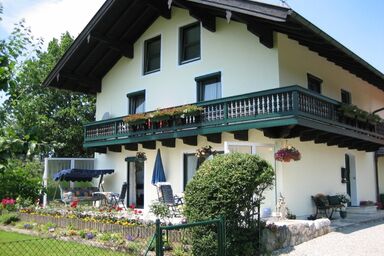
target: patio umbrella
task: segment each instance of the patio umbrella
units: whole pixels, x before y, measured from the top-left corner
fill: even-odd
[[[162,162],[160,151],[160,149],[158,149],[155,161],[152,177],[152,184],[155,185],[159,182],[165,182],[166,180],[164,169]]]

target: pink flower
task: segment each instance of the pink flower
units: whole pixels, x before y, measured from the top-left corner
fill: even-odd
[[[12,206],[13,205],[15,204],[16,200],[9,198],[3,198],[1,202],[4,208],[8,205]]]

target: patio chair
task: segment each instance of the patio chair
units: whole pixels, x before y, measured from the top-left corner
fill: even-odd
[[[164,182],[160,182],[156,184],[156,185],[158,189],[158,198],[160,202],[162,202],[168,206],[174,216],[176,216],[180,215],[179,206],[183,206],[183,198],[179,196],[174,195],[173,192],[172,187],[170,183]]]
[[[121,192],[120,194],[116,193],[112,193],[110,196],[110,200],[111,206],[116,207],[120,205],[120,202],[124,209],[128,209],[127,208],[124,201],[125,201],[125,197],[127,192],[127,188],[128,186],[127,182],[124,182],[122,185]]]

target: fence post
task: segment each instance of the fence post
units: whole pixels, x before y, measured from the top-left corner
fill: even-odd
[[[218,249],[217,254],[218,256],[222,256],[222,249],[223,245],[222,238],[222,217],[220,216],[218,223],[217,221],[218,235]]]
[[[262,236],[261,223],[260,225],[261,221],[260,206],[260,204],[259,202],[257,206],[258,214],[257,212],[258,216],[257,222],[258,230],[258,248],[259,252],[257,252],[261,254],[262,240],[261,242],[262,237],[260,236]]]
[[[162,256],[162,232],[160,228],[160,220],[158,219],[156,219],[156,244],[155,248],[156,256]]]
[[[223,240],[223,254],[224,256],[228,255],[226,253],[226,220],[225,216],[222,216],[222,224]]]

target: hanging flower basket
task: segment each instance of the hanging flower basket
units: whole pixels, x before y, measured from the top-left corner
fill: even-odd
[[[290,162],[291,160],[298,161],[301,159],[301,154],[295,147],[291,146],[285,146],[277,151],[274,156],[275,156],[275,160],[283,162]]]

